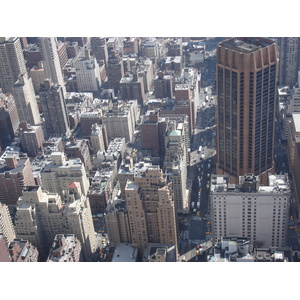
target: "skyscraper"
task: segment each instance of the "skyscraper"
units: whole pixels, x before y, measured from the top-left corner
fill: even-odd
[[[22,50],[20,39],[17,37],[1,37],[0,40],[0,86],[4,93],[11,93],[13,89],[11,89],[14,84],[18,79],[19,74],[23,74],[26,73],[26,67]]]
[[[124,77],[124,67],[122,61],[121,55],[117,54],[115,50],[113,50],[108,58],[107,65],[107,73],[109,88],[114,89],[116,93],[116,91],[118,91],[121,78]]]
[[[297,79],[300,62],[300,37],[281,37],[277,39],[278,41],[279,56],[278,79],[278,86],[286,86],[293,87],[297,83]]]
[[[20,38],[16,37],[4,38],[6,37],[0,39],[0,86],[2,89],[3,93],[13,93],[19,116],[20,122],[27,122],[32,125],[36,125],[40,123],[40,118],[31,78],[28,77],[24,58],[21,45]]]
[[[2,150],[6,148],[5,147],[11,143],[18,129],[19,125],[19,118],[14,98],[13,98],[12,94],[5,94],[0,91],[0,146]]]
[[[17,80],[12,87],[12,92],[17,108],[20,122],[26,122],[32,125],[39,125],[41,122],[37,103],[31,78],[29,77],[27,72],[19,75]]]
[[[52,82],[48,79],[45,79],[43,84],[42,84],[39,92],[43,108],[44,115],[46,128],[47,137],[52,136],[58,136],[69,135],[70,128],[69,123],[69,119],[67,115],[66,104],[64,98],[63,88],[59,85]]]
[[[267,183],[267,172],[273,169],[274,141],[274,122],[275,118],[277,66],[278,62],[276,41],[264,38],[231,38],[220,43],[217,47],[217,113],[217,163],[218,173],[230,173],[232,183],[238,183],[238,177],[250,172],[256,176],[264,174],[261,178],[262,183]]]
[[[42,53],[42,61],[44,66],[45,74],[46,78],[49,78],[53,82],[60,85],[62,88],[64,96],[66,92],[65,89],[64,82],[62,72],[57,49],[56,41],[54,37],[39,37],[38,40],[41,47]]]

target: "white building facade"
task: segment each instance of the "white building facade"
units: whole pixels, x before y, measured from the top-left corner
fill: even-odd
[[[258,186],[257,178],[250,174],[240,177],[240,185],[235,185],[229,184],[229,178],[225,175],[212,175],[210,195],[213,240],[215,241],[223,237],[245,237],[249,238],[252,244],[257,247],[267,247],[271,246],[278,247],[282,247],[286,246],[287,239],[288,217],[290,202],[290,190],[287,175],[269,175],[269,186]]]

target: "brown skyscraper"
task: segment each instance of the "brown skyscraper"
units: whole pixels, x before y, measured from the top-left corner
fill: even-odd
[[[274,129],[276,94],[277,63],[278,64],[276,41],[264,38],[231,38],[220,43],[217,47],[217,97],[218,101],[217,106],[217,167],[219,173],[227,173],[231,175],[231,181],[234,183],[238,181],[238,177],[248,173],[256,175],[265,174],[261,178],[263,184],[267,179],[267,171],[271,171],[273,167],[274,143]]]

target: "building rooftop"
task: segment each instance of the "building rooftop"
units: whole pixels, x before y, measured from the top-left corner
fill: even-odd
[[[55,237],[53,244],[48,257],[47,262],[61,262],[74,261],[75,259],[75,255],[74,251],[77,244],[81,242],[72,234],[57,234]],[[80,249],[79,250],[81,249],[81,245],[79,245]]]
[[[234,193],[249,192],[254,193],[252,192],[267,193],[288,193],[290,190],[289,180],[287,174],[281,175],[269,175],[268,181],[270,183],[266,186],[259,185],[259,181],[256,181],[256,177],[250,174],[246,174],[245,176],[240,176],[240,184],[230,184],[229,179],[227,175],[216,175],[212,174],[211,178],[211,182],[210,191],[213,193]]]
[[[8,168],[6,164],[2,162],[2,165],[0,161],[0,174],[7,172],[14,174],[16,174],[23,171],[26,163],[28,159],[28,157],[24,157],[26,158],[17,158],[17,164],[16,168],[10,169],[12,168]]]
[[[138,249],[133,247],[131,244],[123,243],[119,243],[121,244],[117,244],[114,251],[112,259],[112,262],[136,262],[137,260]]]
[[[238,37],[234,38],[231,38],[224,41],[219,44],[219,46],[241,52],[245,53],[249,53],[257,51],[258,49],[266,47],[276,42],[273,42],[275,41],[269,39],[258,37]]]
[[[143,255],[143,261],[151,261],[156,262],[154,261],[167,262],[176,262],[177,258],[176,257],[176,249],[175,245],[168,244],[150,243],[149,243],[146,248]]]

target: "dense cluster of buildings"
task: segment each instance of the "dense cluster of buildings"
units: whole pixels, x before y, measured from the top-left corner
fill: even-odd
[[[190,213],[192,186],[191,144],[197,122],[203,74],[207,74],[205,38],[73,37],[8,37],[1,37],[0,45],[0,261],[45,261],[50,262],[89,261],[103,253],[93,221],[98,214],[104,214],[105,230],[110,247],[107,253],[111,261],[177,261],[179,254],[179,229],[178,214]],[[224,38],[217,45],[215,53],[215,66],[217,104],[216,173],[209,177],[209,193],[213,243],[223,242],[215,248],[233,254],[249,243],[258,249],[263,247],[287,247],[288,222],[293,186],[296,202],[300,204],[300,175],[299,44],[299,38],[248,38]],[[286,140],[291,174],[276,175],[274,157],[276,120],[282,124],[282,140]],[[276,252],[273,261],[279,261],[280,254]],[[243,245],[237,245],[236,237]]]

